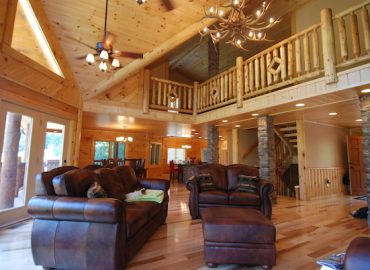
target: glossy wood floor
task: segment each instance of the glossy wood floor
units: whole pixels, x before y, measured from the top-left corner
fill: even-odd
[[[344,251],[352,239],[359,235],[370,236],[370,231],[365,220],[353,219],[350,212],[366,205],[365,201],[357,200],[352,197],[347,196],[306,202],[298,201],[294,199],[279,197],[278,204],[274,206],[272,220],[277,229],[277,264],[274,269],[288,270],[299,269],[319,269],[316,260],[336,252]],[[206,269],[203,260],[203,241],[201,220],[191,220],[187,206],[188,192],[182,185],[174,184],[171,188],[169,211],[167,224],[161,227],[128,265],[129,270],[148,269]],[[31,221],[27,221],[6,229],[0,230],[0,269],[23,270],[42,269],[33,265],[30,244]],[[249,268],[236,265],[221,265],[216,269],[260,269],[259,267]]]

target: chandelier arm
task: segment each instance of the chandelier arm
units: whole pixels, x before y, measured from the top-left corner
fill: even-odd
[[[107,22],[108,6],[108,0],[106,0],[106,6],[105,13],[104,28],[104,39],[103,39],[105,42],[106,38],[107,26]]]

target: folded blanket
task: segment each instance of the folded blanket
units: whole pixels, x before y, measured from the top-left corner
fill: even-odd
[[[344,268],[344,260],[345,254],[344,252],[342,253],[334,254],[328,257],[321,259],[317,261],[318,264],[324,266],[320,269],[322,270],[327,269],[337,270],[340,270]]]
[[[163,203],[162,202],[164,198],[164,192],[161,190],[156,190],[146,189],[144,194],[141,190],[126,194],[126,198],[125,200],[126,202],[145,201],[151,201],[159,203]]]

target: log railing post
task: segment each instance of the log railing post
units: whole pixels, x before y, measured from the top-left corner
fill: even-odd
[[[324,62],[324,68],[326,79],[326,84],[334,83],[338,81],[336,70],[336,60],[335,49],[334,30],[332,17],[332,13],[331,9],[328,8],[321,10],[320,14],[322,29],[323,56]]]
[[[197,112],[198,102],[197,97],[201,95],[198,95],[199,88],[199,84],[196,80],[194,83],[193,94],[193,116],[196,116]]]
[[[237,106],[238,108],[242,108],[243,106],[243,102],[244,84],[244,70],[243,57],[237,57],[236,62],[236,85],[237,89],[236,93],[237,99]]]
[[[148,114],[149,112],[149,101],[150,83],[150,70],[146,69],[144,71],[143,89],[143,112],[144,114]]]

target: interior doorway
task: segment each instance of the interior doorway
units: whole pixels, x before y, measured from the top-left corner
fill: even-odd
[[[350,177],[350,191],[351,195],[363,195],[367,194],[367,187],[365,179],[365,172],[363,152],[363,146],[364,148],[363,140],[363,136],[348,136],[347,142],[348,152],[349,175]]]

